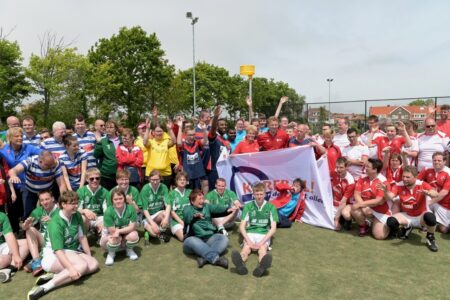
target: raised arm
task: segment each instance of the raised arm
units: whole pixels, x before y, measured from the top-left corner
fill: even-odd
[[[249,108],[249,121],[250,123],[253,118],[253,111],[252,102],[252,98],[251,96],[247,96],[246,98],[246,102]]]
[[[221,107],[219,104],[215,109],[211,127],[210,131],[210,135],[213,137],[215,137],[217,135],[218,121],[219,118],[221,114]]]
[[[278,118],[280,114],[283,104],[287,102],[288,101],[288,97],[286,96],[282,96],[280,99],[278,106],[275,113],[275,117],[277,117]]]

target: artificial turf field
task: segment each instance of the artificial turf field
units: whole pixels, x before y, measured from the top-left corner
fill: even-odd
[[[160,244],[158,240],[146,247],[142,238],[137,252],[140,257],[138,261],[130,261],[124,254],[118,254],[115,264],[111,267],[104,266],[104,254],[97,246],[93,247],[93,253],[100,263],[100,271],[75,283],[53,291],[42,299],[258,299],[450,299],[450,234],[436,233],[436,239],[440,250],[436,253],[429,251],[425,245],[425,234],[414,229],[408,240],[391,239],[386,241],[377,241],[370,237],[358,237],[355,229],[349,232],[337,232],[297,223],[290,229],[281,229],[277,231],[273,246],[273,265],[268,274],[261,278],[254,278],[251,274],[256,265],[256,255],[251,256],[248,263],[249,275],[240,276],[235,273],[230,258],[231,250],[238,249],[239,242],[236,228],[230,236],[230,245],[226,254],[230,262],[230,269],[226,270],[220,267],[208,265],[198,270],[195,258],[185,256],[182,252],[181,243],[174,239],[166,244]],[[0,299],[25,299],[27,291],[33,286],[35,278],[21,270],[7,284],[0,284]]]

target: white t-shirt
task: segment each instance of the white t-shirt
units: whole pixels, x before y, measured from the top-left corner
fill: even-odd
[[[410,136],[411,143],[412,143],[411,147],[402,146],[402,151],[419,151],[418,138],[416,137]],[[407,157],[409,164],[409,165],[416,166],[416,162],[415,158],[411,157],[412,156],[407,156]]]
[[[373,144],[373,146],[369,148],[369,158],[378,158],[377,154],[378,148],[379,147],[375,144]],[[364,144],[368,146],[370,131],[367,131],[360,135],[360,139]],[[372,140],[374,140],[379,137],[383,137],[386,136],[386,133],[380,130],[377,130],[374,134]]]
[[[419,150],[418,159],[418,170],[420,171],[425,168],[432,168],[432,155],[437,151],[443,152],[447,151],[447,146],[449,142],[449,138],[442,131],[438,131],[430,136],[422,132],[418,137],[418,146]]]
[[[341,150],[342,149],[350,144],[350,140],[349,142],[346,132],[345,134],[341,134],[337,133],[334,136],[333,140],[333,144],[339,146]]]
[[[361,143],[359,143],[355,146],[351,146],[349,145],[343,148],[342,152],[342,156],[349,159],[353,159],[362,160],[363,156],[368,157],[369,155],[369,150],[367,146]],[[348,172],[354,177],[356,182],[364,173],[365,175],[365,167],[363,166],[351,165],[348,168]]]

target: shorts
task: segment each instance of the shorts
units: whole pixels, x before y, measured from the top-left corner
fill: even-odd
[[[178,223],[172,226],[171,227],[171,231],[174,236],[176,232],[181,229],[182,231],[183,229],[183,225],[182,225]]]
[[[384,214],[374,211],[376,210],[371,209],[373,216],[380,222],[385,225],[387,221],[387,220],[391,215]]]
[[[251,233],[247,233],[248,236],[251,241],[256,244],[260,242],[265,236],[265,234]],[[267,246],[269,247],[271,243],[271,239],[270,239],[266,241]]]
[[[164,212],[162,209],[161,211],[159,211],[156,213],[150,216],[151,219],[153,220],[158,217],[158,216]],[[148,224],[149,224],[146,218],[144,218],[142,222],[144,226],[144,227]]]
[[[423,215],[415,216],[411,216],[403,212],[400,212],[400,213],[408,222],[407,227],[411,227],[412,226],[414,228],[422,228],[422,226],[420,223],[422,216]]]
[[[41,264],[42,268],[47,272],[50,272],[51,268],[57,259],[58,259],[56,255],[52,249],[48,247],[45,247],[43,250]],[[81,252],[73,250],[64,249],[65,254],[66,253],[70,252],[75,253],[81,253]]]
[[[436,203],[432,205],[431,208],[435,215],[438,223],[446,227],[449,227],[450,225],[450,211],[439,204],[437,203]]]
[[[0,245],[0,255],[8,255],[10,252],[10,250],[6,242],[5,242],[1,244]]]
[[[90,220],[89,223],[90,228],[97,228],[100,223],[103,223],[103,216],[96,216],[98,217],[94,220]]]

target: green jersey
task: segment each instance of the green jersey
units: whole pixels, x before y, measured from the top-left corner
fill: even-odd
[[[192,205],[188,205],[183,208],[183,219],[185,223],[185,229],[187,225],[187,229],[188,233],[200,238],[205,239],[209,238],[217,231],[216,226],[214,226],[212,222],[212,218],[216,215],[225,216],[229,207],[225,205],[213,205],[205,203],[202,208],[198,208]],[[203,218],[199,219],[194,218],[194,215],[198,213],[203,214]]]
[[[246,231],[250,233],[267,234],[270,229],[272,221],[278,222],[278,216],[276,207],[272,203],[265,201],[261,207],[262,208],[258,208],[256,201],[251,201],[244,206],[242,215],[241,219],[247,222],[247,226]]]
[[[136,204],[138,204],[140,203],[139,196],[139,192],[137,188],[133,186],[130,185],[127,190],[125,194],[131,196],[134,202],[135,200]],[[107,202],[107,207],[113,206],[112,205],[112,201],[111,196],[113,192],[114,191],[119,187],[117,186],[112,189],[111,189]],[[138,206],[141,208],[139,205]]]
[[[167,203],[171,206],[171,210],[175,212],[182,220],[183,218],[183,210],[184,206],[189,205],[190,205],[189,196],[191,192],[191,190],[189,189],[185,189],[183,194],[177,189],[179,188],[176,188],[170,192],[168,196],[168,200]],[[176,220],[172,218],[171,221],[171,227],[179,223]]]
[[[108,199],[109,199],[110,195],[109,191],[105,187],[100,187],[94,192],[91,191],[88,185],[78,188],[77,192],[79,199],[79,203],[78,205],[79,209],[88,209],[95,213],[98,216],[102,216],[106,208]]]
[[[0,212],[0,244],[5,243],[5,236],[13,231],[12,230],[12,229],[8,218],[6,214],[2,212]]]
[[[152,215],[159,211],[163,210],[167,200],[169,192],[167,186],[161,183],[158,187],[156,191],[154,191],[150,183],[143,186],[139,196],[140,200],[138,205],[141,209],[146,210]]]
[[[57,204],[55,204],[52,210],[48,213],[46,211],[43,207],[40,206],[35,208],[31,213],[30,216],[34,218],[33,225],[39,224],[40,226],[39,232],[44,235],[47,231],[47,228],[48,224],[53,216],[59,212],[59,208],[58,208]],[[41,219],[46,216],[47,216],[51,219],[47,221],[42,221]]]
[[[210,191],[205,197],[205,198],[210,204],[217,205],[231,205],[234,201],[238,200],[238,199],[237,195],[232,191],[227,189],[226,188],[222,196],[219,194],[215,188],[214,190]]]
[[[62,210],[59,210],[58,213],[54,214],[52,218],[48,224],[47,231],[45,237],[45,241],[46,247],[51,247],[52,251],[65,250],[77,250],[79,247],[79,238],[85,235],[83,220],[81,215],[78,211],[69,218],[69,219],[64,215]]]
[[[137,222],[137,214],[135,208],[131,205],[126,204],[122,212],[118,212],[113,206],[108,207],[105,212],[103,221],[104,223],[104,227],[108,228],[110,227],[114,227],[119,229],[127,226],[131,223]]]

